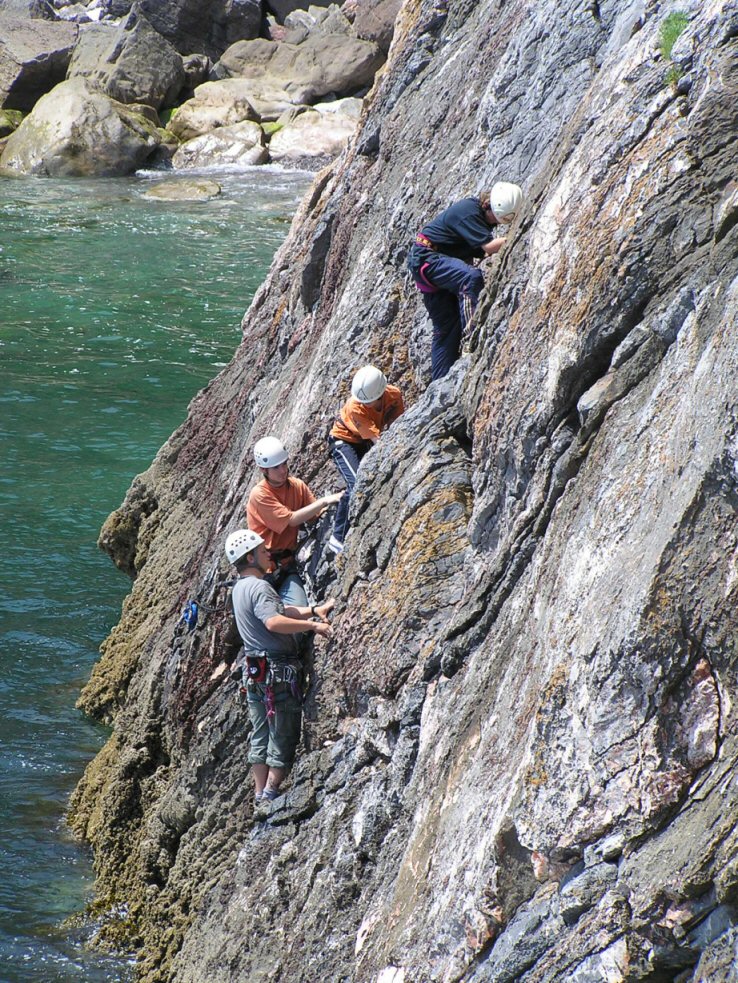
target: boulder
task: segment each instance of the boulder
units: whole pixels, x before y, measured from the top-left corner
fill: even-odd
[[[72,21],[81,24],[87,24],[99,19],[101,15],[101,11],[95,10],[96,17],[91,17],[86,7],[80,3],[73,3],[62,7],[57,11],[57,15],[61,20]]]
[[[182,144],[174,155],[172,163],[175,168],[182,169],[230,165],[242,166],[264,164],[268,159],[269,155],[264,143],[264,132],[256,122],[245,121],[226,127],[222,127]]]
[[[190,92],[207,80],[211,66],[210,59],[205,54],[191,54],[183,57],[183,66],[185,74],[185,78],[184,89]]]
[[[247,82],[235,78],[222,81],[205,83],[197,87],[194,98],[182,104],[171,117],[169,128],[181,141],[187,141],[220,127],[229,126],[247,120],[256,120],[256,114],[250,100],[254,87]]]
[[[50,3],[45,0],[3,0],[0,3],[0,8],[3,14],[14,14],[23,18],[46,19],[52,21],[56,19],[56,13]]]
[[[303,9],[295,10],[286,18],[284,23],[285,33],[283,39],[286,43],[301,44],[310,34],[343,34],[349,36],[354,36],[351,23],[336,4],[332,4],[328,7],[317,7],[311,4],[307,10]]]
[[[320,104],[298,116],[273,134],[269,147],[270,159],[279,162],[295,162],[313,158],[318,159],[333,158],[342,152],[355,130],[362,108],[362,99],[345,99],[330,103]]]
[[[33,111],[10,137],[0,159],[0,167],[25,174],[56,176],[116,176],[131,173],[146,162],[161,144],[161,136],[156,126],[142,115],[97,90],[85,78],[75,78],[61,83],[39,101]]]
[[[228,46],[241,39],[259,37],[262,19],[261,0],[138,0],[136,7],[149,21],[157,31],[169,41],[180,53],[202,52],[216,60]],[[102,5],[109,16],[119,16],[132,8],[131,0],[103,0]]]
[[[377,44],[384,53],[388,52],[394,32],[395,21],[401,6],[401,0],[347,0],[343,7],[342,11],[353,24],[354,33],[358,38],[371,41]]]
[[[234,77],[258,79],[261,85],[285,90],[292,105],[310,104],[329,94],[350,95],[371,85],[375,74],[384,61],[383,55],[376,44],[341,34],[311,35],[301,44],[279,43],[263,39],[239,42],[227,50],[213,70],[217,78]]]
[[[17,129],[22,120],[22,112],[14,110],[6,110],[0,109],[0,138],[8,136]]]
[[[0,14],[0,107],[16,109],[26,112],[30,111],[41,96],[48,92],[65,78],[78,30],[75,25],[38,19],[30,19],[6,13],[4,9]]]
[[[284,23],[285,19],[294,11],[299,10],[304,8],[304,0],[267,0],[266,6],[272,13],[280,23]],[[331,3],[331,0],[326,0],[324,2],[318,1],[310,6],[328,7]]]
[[[208,201],[222,193],[222,188],[217,182],[211,180],[179,179],[162,181],[154,185],[142,194],[144,198],[165,201]]]
[[[152,26],[137,10],[132,10],[117,27],[98,25],[82,30],[72,55],[67,77],[85,76],[112,98],[123,103],[143,102],[157,108],[172,104],[185,83],[186,76],[181,55]]]

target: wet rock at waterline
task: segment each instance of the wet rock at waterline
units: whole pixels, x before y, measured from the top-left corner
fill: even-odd
[[[263,164],[269,159],[269,153],[264,143],[264,132],[259,124],[249,121],[244,121],[227,127],[222,127],[186,142],[177,149],[172,159],[173,166],[177,169],[197,168],[226,165],[243,166]]]
[[[179,179],[159,182],[148,189],[143,193],[143,197],[148,199],[171,202],[176,201],[186,201],[193,202],[210,200],[222,193],[222,188],[216,181],[204,179]]]
[[[51,176],[113,176],[131,173],[144,164],[157,150],[162,143],[162,135],[157,126],[143,115],[103,94],[82,77],[61,83],[39,101],[32,112],[10,136],[0,158],[0,167],[23,174]]]

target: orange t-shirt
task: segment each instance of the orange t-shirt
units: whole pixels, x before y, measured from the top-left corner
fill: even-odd
[[[381,409],[376,410],[352,397],[344,404],[336,421],[331,430],[331,435],[337,439],[351,443],[360,443],[367,440],[376,440],[385,429],[404,412],[404,403],[399,388],[388,384],[384,392]]]
[[[315,497],[305,483],[298,479],[290,476],[282,487],[274,487],[264,479],[257,484],[250,493],[246,509],[248,528],[262,537],[270,550],[295,550],[297,541],[299,526],[290,527],[289,522],[294,512],[316,501]]]

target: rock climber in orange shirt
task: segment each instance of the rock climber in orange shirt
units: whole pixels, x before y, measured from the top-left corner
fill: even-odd
[[[317,499],[303,481],[290,475],[287,451],[277,438],[269,436],[258,441],[254,448],[254,457],[264,476],[251,492],[247,506],[248,528],[263,538],[277,568],[271,579],[285,604],[302,607],[308,604],[303,581],[297,566],[296,551],[299,528],[305,523],[317,518],[331,505],[343,498],[340,492]]]
[[[387,383],[385,375],[373,365],[366,365],[355,374],[352,381],[352,396],[344,405],[330,432],[329,443],[334,460],[347,486],[338,506],[333,533],[327,545],[336,554],[343,552],[344,540],[349,527],[349,505],[355,482],[360,461],[379,438],[382,432],[404,412],[404,402],[399,389]]]

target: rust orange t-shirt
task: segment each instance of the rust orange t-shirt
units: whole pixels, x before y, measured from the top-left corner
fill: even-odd
[[[352,397],[344,404],[336,421],[331,430],[331,435],[337,439],[351,443],[360,443],[366,440],[376,440],[387,427],[404,412],[404,403],[399,388],[388,384],[384,392],[381,408],[376,410]]]
[[[265,478],[257,484],[250,493],[246,509],[248,528],[262,537],[270,550],[294,550],[297,543],[299,526],[290,527],[289,522],[294,512],[316,501],[315,497],[306,484],[299,479],[289,476],[285,485],[278,487],[271,486]]]

